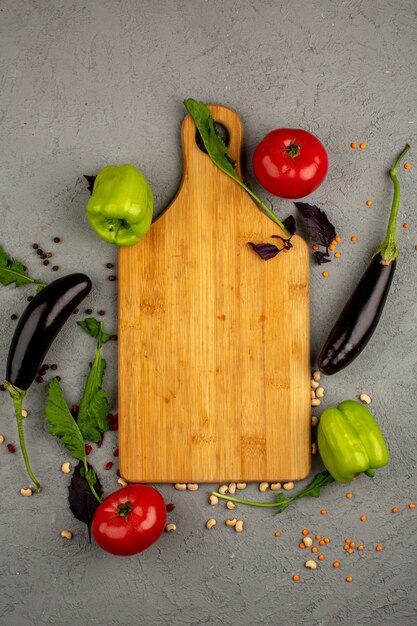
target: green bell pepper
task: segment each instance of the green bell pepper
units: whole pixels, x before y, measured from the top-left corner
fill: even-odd
[[[389,462],[389,455],[385,441],[377,423],[368,409],[357,401],[348,400],[339,404],[337,408],[331,407],[326,409],[321,416],[318,428],[317,438],[320,455],[326,468],[336,481],[346,483],[350,481],[362,471],[373,477],[372,469],[380,468]]]
[[[132,246],[142,239],[149,229],[152,219],[154,196],[143,174],[132,165],[126,164],[119,166],[112,165],[103,168],[95,179],[93,191],[86,210],[88,221],[100,238],[107,242],[121,246]]]

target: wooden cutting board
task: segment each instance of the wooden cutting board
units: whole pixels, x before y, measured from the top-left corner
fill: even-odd
[[[302,479],[309,474],[310,464],[309,256],[306,243],[298,236],[292,237],[293,249],[265,262],[253,251],[248,242],[276,242],[270,235],[283,233],[257,206],[239,185],[219,170],[196,144],[196,128],[188,115],[182,125],[184,171],[179,191],[171,204],[139,244],[119,251],[119,430],[120,472],[130,482],[213,482],[237,480],[249,481]],[[229,153],[236,161],[239,176],[243,128],[239,115],[226,107],[210,106],[211,113],[230,133]],[[276,201],[285,217],[292,204]]]

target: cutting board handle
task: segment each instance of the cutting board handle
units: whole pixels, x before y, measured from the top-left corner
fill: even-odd
[[[181,134],[182,138],[182,142],[184,165],[184,178],[186,181],[189,177],[202,176],[207,162],[210,158],[198,145],[196,139],[196,127],[190,115],[187,115],[183,121]],[[227,130],[229,137],[228,152],[231,157],[236,163],[236,172],[241,179],[241,152],[243,140],[243,124],[238,114],[230,108],[219,105],[209,105],[208,107],[215,121],[220,124]]]

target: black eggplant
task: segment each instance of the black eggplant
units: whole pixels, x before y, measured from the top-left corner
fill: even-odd
[[[385,239],[375,252],[366,271],[332,329],[320,353],[318,361],[319,369],[325,374],[330,375],[336,373],[351,363],[362,351],[369,341],[377,325],[383,310],[393,278],[399,253],[396,241],[396,221],[400,199],[400,188],[397,176],[397,167],[410,147],[408,143],[399,156],[389,173],[394,185],[394,196]]]
[[[36,377],[48,350],[61,328],[74,310],[91,290],[91,280],[85,274],[74,273],[53,281],[34,297],[23,313],[14,334],[9,351],[6,372],[6,379],[3,384],[11,396],[14,404],[18,427],[19,439],[28,474],[36,486],[36,491],[40,492],[40,485],[31,470],[24,441],[22,417],[22,403],[28,389]]]

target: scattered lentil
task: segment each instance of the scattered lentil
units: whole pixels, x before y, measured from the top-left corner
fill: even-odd
[[[357,548],[358,551],[362,551],[364,548],[364,546],[363,545],[359,545]]]
[[[311,549],[312,554],[313,553],[317,553],[318,552],[318,548],[315,546],[314,545]]]
[[[317,251],[319,248],[320,247],[316,244],[315,244],[313,245],[312,246],[312,250]]]
[[[367,145],[364,143],[360,143],[359,145],[360,149],[366,149]]]
[[[351,236],[351,241],[353,242],[357,241],[357,237],[355,236]]]
[[[367,516],[365,515],[364,515],[360,517],[360,521],[365,521],[367,520]]]
[[[306,545],[305,547],[305,544],[302,542],[299,543],[299,548],[304,549],[305,549]]]
[[[276,531],[275,534],[276,537],[280,537],[281,536],[281,532],[280,531]]]
[[[346,578],[346,582],[351,583],[353,580],[354,579],[350,576],[349,576],[347,577]]]
[[[408,505],[409,509],[414,509],[416,505],[413,503],[411,503]]]
[[[396,507],[395,506],[392,510],[392,513],[398,513],[399,509]]]
[[[408,169],[407,170],[411,169],[412,166],[410,162],[409,164],[408,162],[404,164],[404,169]]]
[[[321,535],[320,534],[316,534],[315,537],[316,540],[320,540],[321,539]]]
[[[319,554],[317,558],[321,561],[325,559],[325,556],[323,554]]]
[[[323,546],[324,544],[325,546],[326,541],[325,543],[324,539],[323,539],[319,541],[319,545]]]
[[[349,492],[345,494],[345,497],[349,499],[351,499],[353,497],[353,493],[351,492]]]
[[[404,223],[403,226],[403,228],[408,229],[409,228],[409,224],[408,223]]]
[[[357,143],[353,142],[350,144],[350,145],[352,149],[356,149],[357,147]]]
[[[383,551],[383,547],[381,545],[377,545],[376,547],[376,551]]]
[[[326,544],[330,543],[330,540],[327,536],[326,538],[325,536],[324,541]]]
[[[292,580],[297,582],[298,580],[299,582],[300,578],[298,575],[293,575],[292,578]]]
[[[323,515],[326,515],[327,514],[327,510],[325,509],[323,509],[319,512]]]
[[[322,273],[322,274],[324,278],[327,278],[329,276],[329,272],[325,271]]]
[[[334,258],[341,258],[341,254],[340,252],[336,252],[334,256],[336,257]]]
[[[368,206],[372,206],[373,205],[373,201],[369,199],[369,200],[366,201],[366,205]]]
[[[305,536],[309,535],[309,530],[307,529],[303,529],[301,534],[304,536]]]

